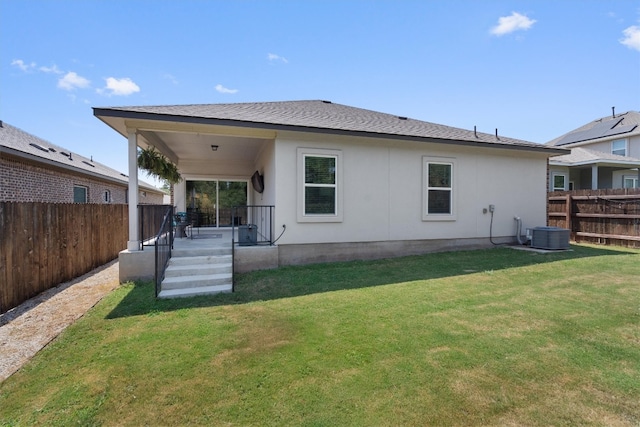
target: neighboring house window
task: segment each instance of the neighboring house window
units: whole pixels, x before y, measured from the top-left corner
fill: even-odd
[[[630,176],[624,176],[623,179],[623,188],[638,188],[638,177]]]
[[[111,201],[111,194],[109,190],[105,190],[103,194],[103,201],[106,203],[110,203]]]
[[[617,155],[623,156],[627,156],[627,140],[625,139],[622,139],[618,140],[612,141],[611,146],[611,153]]]
[[[341,152],[336,150],[304,149],[300,148],[298,152],[298,168],[299,190],[298,220],[302,222],[337,222],[342,221],[341,172]]]
[[[423,172],[424,177],[423,188],[423,198],[424,202],[423,215],[423,220],[451,220],[455,219],[454,187],[455,183],[455,160],[446,158],[424,157]]]
[[[554,173],[552,177],[552,185],[553,183],[552,191],[565,191],[566,189],[566,175],[564,174]]]
[[[81,186],[74,186],[73,190],[74,192],[74,203],[87,203],[87,194],[88,190],[87,187]]]

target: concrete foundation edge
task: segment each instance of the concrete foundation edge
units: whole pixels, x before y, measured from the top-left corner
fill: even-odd
[[[279,266],[294,265],[301,265],[314,263],[335,262],[358,260],[371,260],[423,254],[435,252],[478,249],[494,247],[488,238],[474,238],[470,239],[442,239],[430,240],[366,242],[286,245],[279,246]],[[513,244],[513,237],[493,238],[495,244]]]
[[[119,279],[121,283],[138,280],[153,280],[155,275],[155,252],[152,248],[151,250],[137,251],[124,250],[119,253]]]
[[[237,246],[235,250],[234,259],[234,272],[239,273],[244,273],[257,270],[273,269],[279,266],[279,246]]]
[[[371,260],[424,254],[434,252],[481,249],[496,246],[487,238],[473,238],[471,239],[445,239],[405,241],[358,242],[344,243],[302,244],[283,245],[266,247],[262,246],[236,247],[234,265],[234,272],[238,273],[277,268],[281,266],[300,265],[329,262],[339,262],[359,260]],[[514,244],[513,237],[493,238],[495,244]]]

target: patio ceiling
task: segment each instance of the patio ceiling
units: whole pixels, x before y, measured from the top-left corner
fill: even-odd
[[[137,120],[124,117],[96,115],[96,116],[127,139],[129,131],[135,131],[138,135],[138,145],[143,148],[153,146],[173,162],[179,165],[207,162],[216,162],[251,163],[256,159],[263,146],[269,141],[275,139],[276,132],[272,130],[192,123],[168,120],[164,117],[154,120]],[[213,151],[212,146],[217,146],[217,150]]]
[[[154,146],[169,158],[178,163],[210,161],[223,162],[253,162],[267,140],[257,138],[208,134],[200,134],[147,131],[140,132],[146,143]]]

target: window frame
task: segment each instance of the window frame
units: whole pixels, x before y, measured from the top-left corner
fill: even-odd
[[[89,190],[87,186],[80,185],[74,184],[73,187],[73,203],[84,203],[84,204],[88,203],[89,197]],[[76,198],[76,189],[80,189],[84,191],[84,201],[77,201]]]
[[[422,163],[422,203],[421,208],[423,221],[455,221],[457,217],[456,201],[457,197],[457,163],[456,158],[445,157],[423,156]],[[429,187],[429,164],[449,165],[451,168],[451,172],[450,176],[451,180],[449,187]],[[450,197],[450,213],[430,213],[428,209],[429,197],[429,191],[449,191]]]
[[[567,173],[561,172],[553,172],[551,176],[551,191],[567,191],[568,175]],[[558,177],[562,177],[563,179],[563,186],[561,189],[555,185],[555,178]]]
[[[103,195],[103,202],[106,203],[111,203],[112,199],[110,190],[106,189],[108,190],[104,190]]]
[[[628,152],[628,141],[625,137],[625,139],[619,139],[611,141],[611,154],[618,155],[626,157]],[[621,143],[625,146],[622,148],[615,148],[616,143]],[[623,150],[623,154],[618,153]]]
[[[622,180],[622,188],[639,188],[640,181],[638,177],[639,176],[627,175],[623,175]],[[633,186],[629,187],[625,185],[627,180],[631,180]]]
[[[297,179],[298,189],[297,222],[343,222],[343,163],[341,150],[310,148],[297,148]],[[315,157],[334,158],[336,163],[335,168],[335,184],[310,184],[306,183],[305,174],[306,159],[310,157]],[[305,205],[306,201],[306,191],[307,187],[330,188],[335,188],[335,210],[333,214],[307,214]]]

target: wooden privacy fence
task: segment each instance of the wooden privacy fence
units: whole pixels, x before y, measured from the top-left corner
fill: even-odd
[[[52,287],[80,276],[116,258],[121,250],[126,249],[128,236],[128,205],[88,204],[59,204],[0,202],[0,313],[3,313],[32,297]]]
[[[616,245],[629,247],[640,248],[640,189],[617,189],[615,190],[584,190],[553,192],[549,193],[548,200],[548,225],[564,228],[571,230],[571,239],[578,242]]]

